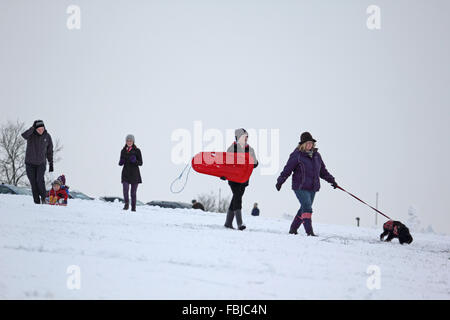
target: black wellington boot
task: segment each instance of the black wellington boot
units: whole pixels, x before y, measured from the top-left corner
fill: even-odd
[[[238,229],[241,230],[241,231],[246,229],[246,227],[243,223],[242,218],[242,213],[240,209],[239,209],[235,211],[236,220],[238,225]]]
[[[227,212],[226,219],[224,226],[227,228],[232,229],[234,229],[233,225],[234,215],[234,210],[233,212],[230,208]]]

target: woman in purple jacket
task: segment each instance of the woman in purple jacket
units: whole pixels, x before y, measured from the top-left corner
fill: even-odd
[[[292,188],[300,202],[301,206],[291,225],[289,233],[295,235],[303,222],[307,236],[315,236],[312,226],[311,218],[313,210],[312,206],[316,192],[320,189],[320,177],[328,182],[336,189],[338,185],[337,184],[334,177],[328,172],[320,154],[315,147],[315,140],[309,132],[305,132],[301,134],[301,140],[298,146],[291,154],[283,170],[277,180],[276,188],[279,192],[282,185],[293,172],[292,181]]]

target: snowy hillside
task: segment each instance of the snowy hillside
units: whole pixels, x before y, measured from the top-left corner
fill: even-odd
[[[223,229],[224,215],[185,209],[163,209],[152,207],[138,207],[138,213],[123,213],[120,204],[95,201],[71,200],[69,207],[35,206],[27,196],[0,195],[0,298],[39,299],[95,299],[99,298],[138,299],[403,299],[450,299],[450,237],[425,234],[413,234],[414,242],[410,245],[400,245],[396,239],[391,243],[382,243],[377,240],[382,230],[315,224],[318,238],[305,237],[303,227],[297,236],[287,234],[290,220],[243,216],[248,229],[243,232]],[[67,286],[69,275],[66,269],[72,265],[80,266],[80,290],[69,290]],[[366,272],[370,265],[378,266],[380,271],[380,289],[370,290],[366,283],[370,275]]]

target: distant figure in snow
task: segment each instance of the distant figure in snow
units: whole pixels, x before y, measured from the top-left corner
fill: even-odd
[[[292,181],[292,189],[300,202],[301,206],[296,215],[291,225],[289,234],[297,234],[298,229],[303,222],[307,236],[315,236],[312,226],[312,206],[316,193],[320,188],[320,178],[324,179],[332,185],[336,189],[338,185],[332,175],[328,172],[320,154],[315,146],[316,141],[309,132],[302,132],[299,144],[291,154],[283,170],[277,180],[276,188],[279,192],[282,185],[293,172]]]
[[[227,181],[230,187],[233,195],[230,204],[227,214],[225,223],[224,227],[233,229],[233,222],[235,216],[236,218],[238,230],[243,230],[247,227],[243,224],[242,217],[242,198],[246,188],[249,184],[249,180],[243,183],[239,183],[231,181]],[[253,157],[254,161],[254,168],[258,167],[258,162],[256,158],[255,153],[252,147],[247,144],[248,138],[248,134],[246,130],[242,128],[235,130],[235,137],[236,141],[228,148],[227,152],[242,153],[249,153]]]
[[[53,172],[53,145],[51,136],[47,131],[42,120],[36,120],[31,128],[22,133],[22,137],[27,141],[25,160],[26,169],[26,173],[30,183],[35,204],[46,203],[46,190],[44,176],[46,171],[47,159],[49,164],[49,172]]]
[[[254,203],[254,206],[251,213],[252,216],[259,216],[260,211],[258,207],[258,204],[256,203]]]
[[[67,205],[68,194],[67,194],[66,190],[61,188],[61,181],[57,179],[58,180],[53,181],[52,188],[49,193],[49,204],[52,205],[63,205],[63,206]]]
[[[201,203],[194,199],[193,201],[192,199],[192,208],[195,209],[199,209],[203,211],[205,211],[205,209],[202,203]]]
[[[125,138],[126,143],[121,152],[120,157],[119,166],[123,166],[121,178],[121,181],[123,185],[123,190],[124,200],[125,204],[123,210],[129,210],[129,196],[130,184],[131,186],[131,211],[136,212],[137,192],[138,184],[142,183],[139,167],[143,165],[142,155],[140,149],[136,147],[135,143],[135,139],[133,135],[129,134]]]

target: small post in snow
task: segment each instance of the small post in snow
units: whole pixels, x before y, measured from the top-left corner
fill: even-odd
[[[358,217],[356,217],[357,225],[358,228],[360,224],[360,218]]]

